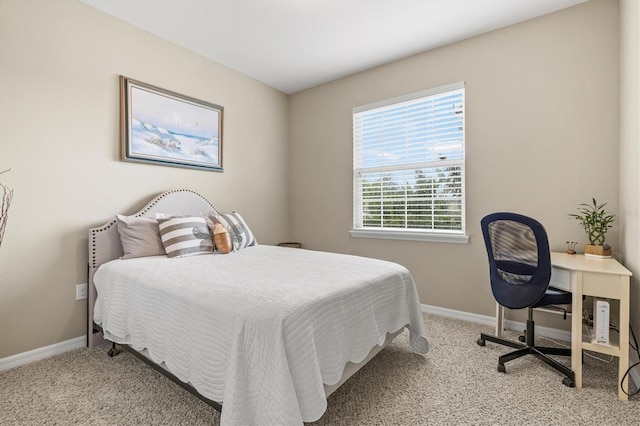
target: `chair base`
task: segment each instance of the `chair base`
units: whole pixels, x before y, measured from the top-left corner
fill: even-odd
[[[502,372],[506,372],[504,364],[509,361],[516,359],[529,354],[533,355],[564,375],[562,382],[569,387],[575,387],[575,373],[569,368],[550,357],[547,355],[571,356],[571,350],[564,348],[541,347],[534,344],[534,323],[531,319],[527,321],[526,340],[524,344],[519,342],[510,341],[493,335],[482,333],[477,342],[479,346],[484,346],[486,341],[488,341],[517,349],[514,351],[499,357],[498,371]]]

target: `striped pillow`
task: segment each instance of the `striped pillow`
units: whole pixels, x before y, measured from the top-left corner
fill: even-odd
[[[226,214],[220,214],[215,212],[211,212],[208,217],[213,223],[221,223],[227,230],[232,241],[234,249],[237,250],[247,247],[256,245],[257,242],[253,234],[248,226],[239,213],[235,212]]]
[[[162,242],[168,257],[183,257],[204,254],[209,254],[213,252],[213,245],[207,224],[204,218],[197,216],[174,216],[166,218],[158,218],[159,230]]]

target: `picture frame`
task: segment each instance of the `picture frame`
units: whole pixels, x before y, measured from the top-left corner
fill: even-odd
[[[218,105],[183,95],[122,76],[120,77],[121,117],[121,138],[122,160],[219,172],[223,172],[222,149],[223,107]]]

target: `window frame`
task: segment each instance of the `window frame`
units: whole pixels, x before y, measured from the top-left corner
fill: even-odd
[[[352,228],[349,232],[351,237],[436,242],[468,244],[469,238],[466,231],[466,190],[465,186],[466,176],[466,127],[465,123],[466,107],[466,83],[462,81],[446,85],[384,100],[377,102],[353,108],[352,122],[353,128],[353,192],[352,196],[353,206]],[[461,174],[460,188],[461,192],[461,230],[402,228],[404,227],[381,227],[363,226],[362,221],[362,209],[357,207],[362,206],[363,200],[360,180],[362,171],[366,167],[357,167],[363,156],[362,146],[357,145],[357,135],[356,116],[367,111],[389,107],[390,109],[400,104],[461,90],[463,94],[462,109],[462,158],[441,163],[444,167],[452,164],[460,168]],[[395,172],[412,169],[406,166],[410,163],[402,163],[397,165],[378,167],[378,169],[388,169]],[[435,170],[434,166],[429,166],[429,170]]]

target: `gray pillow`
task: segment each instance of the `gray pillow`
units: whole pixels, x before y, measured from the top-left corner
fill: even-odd
[[[149,256],[167,255],[160,237],[159,229],[157,220],[154,218],[130,216],[116,215],[117,228],[120,235],[120,238],[124,253],[122,259],[126,259]]]

